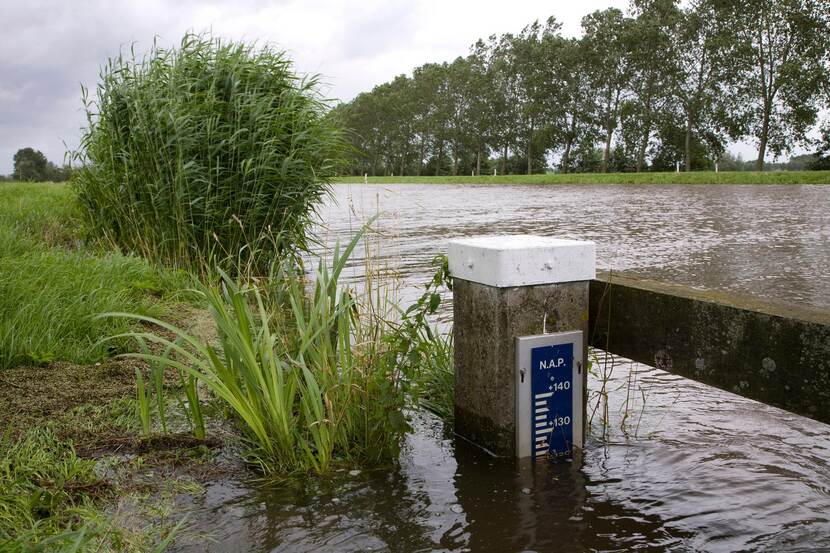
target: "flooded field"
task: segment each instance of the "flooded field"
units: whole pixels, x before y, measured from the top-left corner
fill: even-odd
[[[449,238],[487,234],[530,234],[596,241],[598,268],[625,271],[633,276],[748,294],[773,300],[830,308],[830,187],[818,185],[571,185],[367,185],[337,185],[334,202],[321,211],[329,242],[346,237],[370,216],[380,212],[379,225],[385,235],[381,253],[409,284],[421,282],[430,274],[429,262],[436,253],[444,252]]]
[[[240,480],[217,481],[200,497],[181,496],[180,509],[190,513],[193,529],[175,548],[179,551],[735,551],[797,551],[830,549],[830,426],[726,393],[646,366],[600,357],[589,382],[591,430],[584,456],[571,462],[531,465],[492,458],[455,436],[432,416],[413,412],[413,426],[396,466],[359,472],[342,472],[328,480],[310,479],[264,485]],[[321,211],[327,241],[345,240],[365,219],[379,211],[384,245],[379,258],[400,273],[404,304],[430,275],[429,261],[452,237],[504,233],[531,233],[597,241],[600,268],[705,288],[726,290],[830,309],[830,188],[816,186],[544,186],[338,185],[335,201]]]

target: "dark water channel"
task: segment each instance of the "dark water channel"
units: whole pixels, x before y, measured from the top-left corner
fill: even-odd
[[[427,414],[413,414],[413,426],[396,467],[265,486],[236,481],[216,482],[204,496],[183,505],[208,538],[182,540],[178,551],[720,551],[830,551],[830,427],[639,364],[601,357],[590,378],[592,426],[583,458],[564,463],[532,465],[494,459],[454,436],[440,422]],[[322,211],[328,240],[344,239],[370,215],[382,210],[383,249],[379,258],[400,273],[404,303],[430,275],[429,262],[449,237],[501,233],[529,233],[596,240],[600,267],[705,288],[726,289],[777,300],[830,308],[830,187],[792,186],[429,186],[407,185],[376,186],[340,185],[336,202]]]

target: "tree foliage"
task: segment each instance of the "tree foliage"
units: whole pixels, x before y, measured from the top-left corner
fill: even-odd
[[[564,38],[556,18],[533,22],[517,33],[495,35],[476,41],[468,55],[443,64],[429,63],[340,105],[333,114],[349,129],[353,147],[351,174],[388,175],[392,174],[431,175],[541,172],[670,170],[680,161],[687,171],[710,168],[723,157],[728,140],[754,139],[759,146],[758,170],[767,154],[777,157],[809,142],[808,134],[830,89],[830,3],[820,0],[693,0],[682,4],[677,0],[633,0],[627,13],[611,7],[583,17],[581,38]]]
[[[830,124],[822,130],[822,135],[818,151],[814,154],[814,158],[808,163],[807,168],[811,170],[830,170]]]
[[[808,130],[814,125],[821,105],[821,91],[828,81],[828,69],[825,57],[830,45],[830,3],[824,0],[721,0],[716,2],[715,15],[731,29],[734,38],[732,68],[736,85],[730,90],[738,100],[738,111],[742,114],[743,132],[755,138],[758,144],[757,170],[763,170],[765,155],[769,149],[775,156],[791,150],[794,143],[805,142]]]
[[[43,153],[30,147],[19,149],[13,156],[13,167],[12,180],[25,181],[48,181],[59,182],[68,180],[70,175],[70,171],[68,167],[58,167],[47,159]]]

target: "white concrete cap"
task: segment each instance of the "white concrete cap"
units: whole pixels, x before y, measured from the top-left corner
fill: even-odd
[[[500,288],[590,280],[596,277],[595,242],[561,239],[531,235],[502,235],[498,236],[483,236],[451,240],[449,244],[448,257],[450,270],[453,276],[466,280]]]

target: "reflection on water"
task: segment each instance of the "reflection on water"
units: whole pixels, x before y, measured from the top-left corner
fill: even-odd
[[[523,551],[622,551],[627,550],[720,551],[762,550],[789,551],[830,549],[830,430],[828,426],[640,365],[619,362],[610,381],[609,430],[605,440],[590,439],[582,459],[552,464],[493,459],[465,441],[453,438],[433,416],[419,414],[396,467],[365,471],[353,477],[342,471],[329,480],[311,479],[278,485],[261,486],[222,481],[209,488],[205,497],[183,507],[196,510],[196,525],[209,531],[213,540],[178,544],[178,551]],[[629,407],[627,421],[621,408],[627,396],[637,398]],[[591,433],[603,435],[599,419],[595,417]],[[594,376],[590,384],[595,391],[602,386]]]
[[[225,480],[209,487],[204,497],[181,499],[196,529],[209,533],[211,540],[187,536],[176,546],[178,551],[629,551],[783,551],[830,550],[830,427],[651,368],[615,359],[605,385],[592,373],[591,436],[583,456],[571,462],[530,464],[491,458],[465,441],[456,439],[432,416],[414,413],[414,427],[395,467],[264,486]],[[729,289],[825,307],[830,306],[828,207],[824,189],[817,187],[457,187],[442,186],[344,187],[337,188],[340,204],[323,211],[331,240],[347,236],[380,199],[385,259],[400,270],[409,289],[428,278],[428,262],[448,237],[483,233],[530,232],[596,240],[602,266],[699,286]],[[599,402],[601,389],[608,390],[607,412]]]

